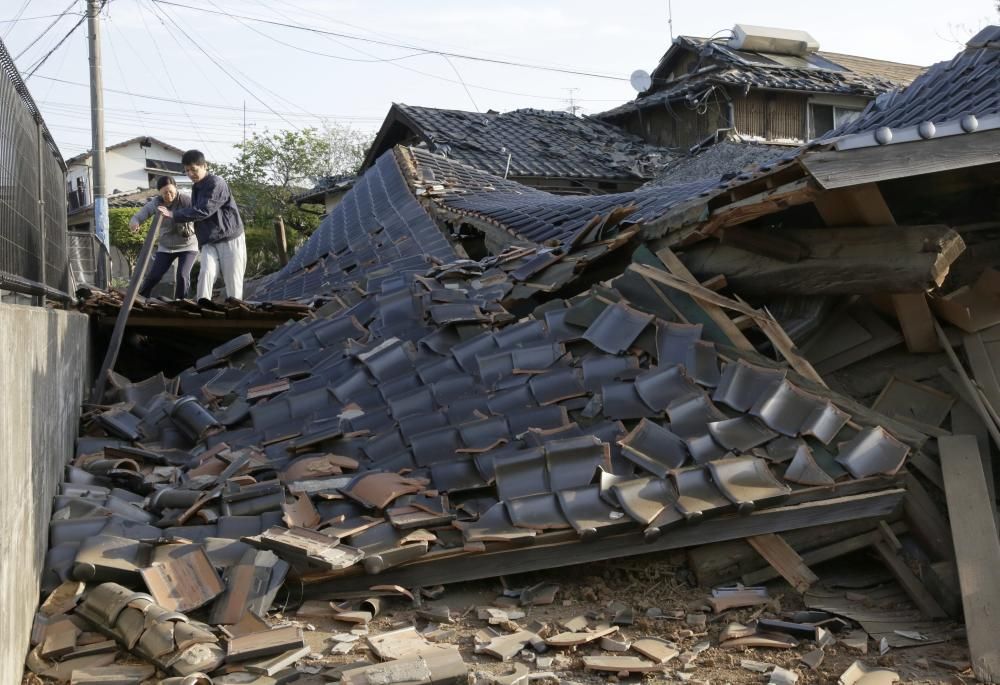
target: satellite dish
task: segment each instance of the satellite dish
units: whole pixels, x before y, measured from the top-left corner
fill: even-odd
[[[644,70],[639,69],[634,71],[630,76],[630,82],[633,88],[638,92],[644,92],[650,88],[652,84],[652,80],[650,74]]]

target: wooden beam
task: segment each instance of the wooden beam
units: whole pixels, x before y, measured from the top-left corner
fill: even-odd
[[[644,554],[750,536],[872,517],[887,516],[897,509],[905,491],[900,489],[888,489],[859,495],[829,499],[757,511],[745,516],[733,515],[709,519],[696,524],[673,529],[652,542],[646,542],[641,532],[606,537],[595,544],[582,543],[578,539],[548,545],[540,540],[526,547],[513,547],[471,555],[433,556],[386,570],[375,577],[356,571],[302,578],[305,595],[312,598],[333,597],[345,591],[365,590],[374,584],[399,584],[405,587],[424,586],[458,582]]]
[[[756,194],[720,207],[711,212],[708,222],[698,230],[707,236],[721,228],[742,224],[764,216],[778,212],[793,206],[804,204],[813,201],[818,192],[811,180],[807,178],[802,178]]]
[[[158,237],[163,215],[157,212],[151,227],[148,231],[136,262],[125,296],[118,313],[111,338],[93,388],[90,399],[93,404],[102,404],[109,373],[115,366],[131,308],[134,303],[141,284],[144,279],[150,256]]]
[[[980,682],[1000,684],[1000,585],[996,581],[996,573],[1000,566],[1000,542],[996,523],[984,479],[984,474],[975,436],[959,435],[939,439],[945,483],[964,611],[967,639],[974,674]]]
[[[289,260],[288,253],[286,232],[283,217],[279,215],[274,222],[274,226],[276,247],[279,260],[282,267],[286,266]]]
[[[883,533],[879,540],[875,542],[874,547],[882,560],[916,606],[928,619],[940,619],[947,618],[947,614],[928,591],[921,581],[916,576]]]
[[[748,537],[747,542],[794,588],[799,592],[803,593],[819,580],[796,552],[783,538],[776,534],[767,534]]]
[[[813,566],[868,548],[881,539],[882,533],[878,528],[844,539],[829,545],[822,546],[802,553],[801,558],[806,565]],[[760,570],[742,575],[741,579],[744,584],[750,586],[768,582],[779,577],[778,573],[773,567],[769,566]],[[899,520],[890,527],[894,534],[901,534],[907,532],[907,525]]]
[[[685,250],[683,254],[684,263],[699,281],[723,273],[734,290],[746,295],[801,294],[825,294],[922,293],[941,285],[947,276],[951,265],[966,248],[958,233],[946,226],[936,226],[821,228],[795,230],[763,231],[744,229],[726,230],[722,242],[704,241]],[[764,237],[768,240],[795,245],[801,252],[796,259],[785,259],[776,254],[777,248],[767,253],[754,247],[754,243]]]
[[[831,189],[983,165],[1000,162],[1000,129],[971,134],[957,135],[912,142],[839,151],[832,150],[807,153],[799,160],[823,189]]]
[[[934,322],[925,293],[903,293],[891,295],[896,315],[903,333],[905,343],[910,352],[917,353],[931,353],[941,350],[934,331]]]

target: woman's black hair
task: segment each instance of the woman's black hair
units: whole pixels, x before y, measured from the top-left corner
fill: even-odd
[[[159,190],[163,188],[168,185],[176,185],[175,181],[172,177],[168,176],[158,176],[156,184],[156,189]]]

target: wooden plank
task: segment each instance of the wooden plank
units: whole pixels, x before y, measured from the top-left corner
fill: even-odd
[[[936,560],[954,559],[954,550],[948,523],[929,494],[918,479],[913,474],[906,474],[904,481],[907,492],[904,502],[904,515],[913,536],[917,539],[932,558]]]
[[[947,354],[962,386],[965,391],[965,396],[972,399],[974,407],[986,426],[995,444],[1000,448],[1000,429],[994,421],[978,390],[973,384],[951,345],[943,329],[935,319],[934,324],[941,346]]]
[[[730,309],[751,317],[757,325],[794,370],[811,381],[825,387],[825,383],[808,361],[798,353],[793,343],[777,322],[766,312],[762,312],[751,307],[745,303],[730,299],[703,287],[699,284],[657,269],[633,263],[628,268],[657,282],[687,293],[698,300],[703,306],[714,305],[718,314],[727,319],[734,330],[738,330],[720,309],[725,308]],[[750,348],[740,347],[740,349],[756,350],[747,342]]]
[[[873,546],[892,574],[900,584],[917,607],[928,619],[942,619],[947,617],[947,613],[943,610],[926,588],[896,551],[890,542],[886,540],[884,534]]]
[[[249,634],[233,638],[228,642],[226,660],[230,662],[243,661],[270,656],[280,655],[292,650],[301,648],[305,646],[302,630],[299,626],[290,626]]]
[[[979,333],[974,333],[963,336],[963,346],[972,372],[972,376],[983,391],[987,401],[993,407],[994,411],[1000,411],[1000,382],[998,382],[995,366],[987,347]]]
[[[949,512],[961,587],[967,638],[974,674],[981,682],[1000,683],[1000,587],[996,580],[996,573],[1000,566],[1000,542],[996,523],[985,483],[981,460],[975,437],[970,435],[958,435],[939,439]]]
[[[722,309],[710,302],[699,300],[699,304],[705,312],[719,327],[732,342],[734,346],[743,349],[756,349]],[[684,264],[673,252],[670,248],[664,247],[654,253],[662,261],[668,272],[688,283],[701,286]],[[687,292],[693,297],[697,296],[693,293]],[[706,288],[706,292],[713,292]],[[647,275],[652,280],[657,280]]]
[[[800,593],[804,592],[820,579],[807,567],[803,560],[787,542],[777,534],[766,534],[764,535],[747,537],[747,542],[791,585]]]
[[[704,234],[710,234],[719,228],[739,225],[776,212],[812,201],[819,192],[809,178],[802,178],[722,206],[712,211],[709,220],[701,230]]]
[[[895,314],[900,324],[907,347],[912,353],[929,353],[938,351],[940,347],[934,331],[933,317],[925,293],[898,293],[891,296]]]
[[[378,577],[378,584],[398,584],[407,587],[452,583],[644,554],[763,534],[866,518],[890,515],[899,505],[905,492],[900,488],[757,511],[745,516],[732,515],[709,519],[694,525],[674,529],[652,542],[646,542],[641,532],[605,537],[597,544],[582,544],[574,537],[564,542],[549,544],[537,539],[531,546],[492,550],[474,555],[433,556],[383,571]],[[304,593],[309,598],[337,597],[338,593],[367,589],[373,582],[373,578],[355,569],[344,573],[303,577]]]
[[[100,369],[96,377],[90,400],[94,405],[102,403],[109,374],[114,368],[120,348],[130,310],[135,301],[138,291],[146,272],[151,254],[158,237],[163,216],[158,211],[151,227],[148,231],[136,262],[125,296],[118,313],[111,338]]]
[[[957,135],[912,142],[839,151],[835,150],[807,153],[799,161],[825,190],[893,179],[996,163],[1000,161],[1000,130],[989,130],[970,135]]]
[[[801,556],[804,563],[809,566],[814,566],[872,546],[881,538],[881,533],[877,528],[867,532],[844,539],[835,543],[804,552]],[[741,581],[746,585],[751,586],[771,581],[779,577],[778,573],[773,567],[769,566],[760,570],[742,575]],[[907,531],[906,523],[900,521],[892,524],[891,529],[895,534],[901,534]]]
[[[876,184],[868,183],[846,189],[832,190],[818,194],[813,202],[826,226],[840,226],[861,225],[876,226],[895,225],[895,220]]]

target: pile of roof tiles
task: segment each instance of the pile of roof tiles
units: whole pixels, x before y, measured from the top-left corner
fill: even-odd
[[[879,427],[860,428],[838,404],[800,388],[784,369],[749,363],[702,339],[702,326],[677,323],[657,299],[656,289],[630,273],[567,301],[555,299],[518,321],[499,304],[511,288],[508,272],[517,262],[491,258],[388,279],[356,304],[329,316],[289,322],[256,341],[247,334],[217,348],[173,380],[158,376],[133,384],[118,379],[106,406],[86,415],[77,453],[55,502],[43,589],[96,586],[69,620],[80,630],[103,633],[134,654],[177,676],[245,662],[238,645],[273,637],[261,621],[285,582],[305,583],[306,592],[323,597],[331,580],[350,574],[368,588],[384,573],[445,554],[452,564],[513,541],[528,545],[571,531],[581,546],[629,532],[639,534],[637,549],[682,525],[774,507],[802,493],[842,482],[897,472],[909,448]],[[129,612],[171,622],[172,638],[148,623],[128,623]],[[38,671],[54,668],[42,639],[28,665]],[[96,591],[119,599],[98,611]],[[302,647],[294,638],[276,641],[285,651]]]

